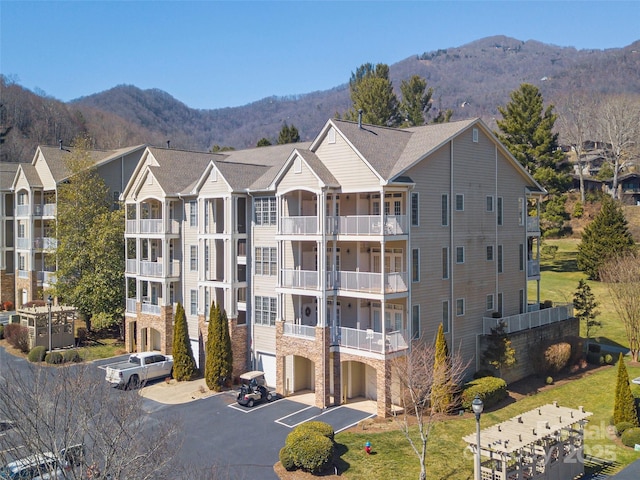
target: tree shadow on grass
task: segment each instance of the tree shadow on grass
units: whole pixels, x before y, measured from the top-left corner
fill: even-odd
[[[579,272],[576,259],[567,259],[565,260],[555,260],[550,264],[545,265],[541,265],[541,271],[547,271],[559,273]]]

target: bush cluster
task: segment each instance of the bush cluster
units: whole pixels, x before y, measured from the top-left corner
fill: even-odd
[[[78,350],[72,349],[70,350],[65,350],[63,356],[63,362],[66,363],[72,362],[73,363],[77,363],[82,361],[82,358]]]
[[[636,444],[640,444],[640,427],[633,427],[625,430],[621,436],[621,440],[624,445],[633,448]]]
[[[12,301],[6,301],[1,304],[2,308],[6,311],[12,311],[14,306]]]
[[[29,351],[28,340],[28,328],[19,324],[11,323],[5,326],[4,331],[4,336],[7,340],[10,345],[24,353],[26,353]]]
[[[482,399],[485,408],[491,407],[508,396],[506,380],[495,377],[483,377],[472,381],[465,384],[462,394],[462,407],[467,410],[471,410],[471,403],[477,394]]]
[[[49,364],[62,364],[63,362],[63,356],[60,352],[54,351],[46,354],[45,358],[45,362]]]
[[[304,423],[295,428],[287,437],[284,447],[280,450],[279,457],[283,467],[289,471],[299,469],[314,473],[320,472],[332,462],[334,450],[334,431],[331,426],[323,422],[315,421]]]
[[[615,425],[616,432],[618,436],[621,436],[624,432],[630,428],[633,428],[634,426],[631,422],[623,421]]]
[[[36,363],[41,362],[44,360],[46,353],[46,348],[43,346],[36,346],[29,351],[28,356],[28,360],[33,363]]]
[[[564,341],[556,343],[544,343],[540,345],[532,352],[531,359],[535,374],[542,375],[555,374],[566,368],[572,357],[572,347],[570,343]]]

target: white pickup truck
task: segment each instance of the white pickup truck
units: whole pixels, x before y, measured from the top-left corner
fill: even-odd
[[[120,387],[137,388],[149,380],[171,376],[173,365],[173,357],[170,355],[164,355],[157,352],[143,352],[130,355],[128,361],[113,364],[106,367],[106,380],[110,383],[114,384]]]

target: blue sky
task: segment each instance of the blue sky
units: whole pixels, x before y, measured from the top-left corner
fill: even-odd
[[[217,108],[243,105],[272,95],[281,96],[329,89],[347,82],[353,70],[365,62],[393,64],[410,56],[442,48],[456,47],[487,36],[500,35],[581,49],[622,48],[640,39],[640,1],[375,1],[94,1],[28,1],[0,0],[0,72],[24,87],[65,101],[106,90],[120,84],[132,84],[144,89],[159,88],[193,108]]]

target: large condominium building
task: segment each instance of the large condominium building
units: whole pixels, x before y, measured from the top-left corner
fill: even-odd
[[[403,129],[395,129],[329,119],[313,142],[211,154],[147,148],[122,197],[127,207],[127,298],[126,333],[128,350],[171,350],[175,302],[185,305],[191,341],[199,363],[203,366],[209,307],[213,301],[227,312],[234,349],[234,375],[249,367],[264,370],[268,382],[284,395],[312,390],[320,407],[345,403],[358,396],[377,400],[379,415],[385,415],[396,400],[391,361],[409,351],[412,339],[423,338],[431,342],[442,323],[450,347],[470,361],[470,374],[481,367],[481,339],[499,319],[506,321],[511,332],[571,317],[571,308],[539,312],[539,217],[531,216],[545,192],[507,151],[480,119]]]
[[[57,190],[59,185],[68,180],[70,174],[66,160],[72,153],[72,147],[57,147],[38,146],[32,162],[19,164],[11,185],[13,196],[13,227],[12,231],[14,236],[12,269],[16,271],[13,295],[18,307],[32,300],[43,299],[44,291],[55,282],[56,261],[54,253],[57,243],[52,230],[56,220]],[[116,203],[138,162],[145,146],[137,146],[117,150],[105,151],[89,151],[90,158],[94,161],[97,173],[103,179]]]
[[[17,170],[20,164],[14,163],[1,162],[0,165],[0,304],[7,302],[15,303],[15,280],[14,257],[14,196],[11,190],[11,186]]]

